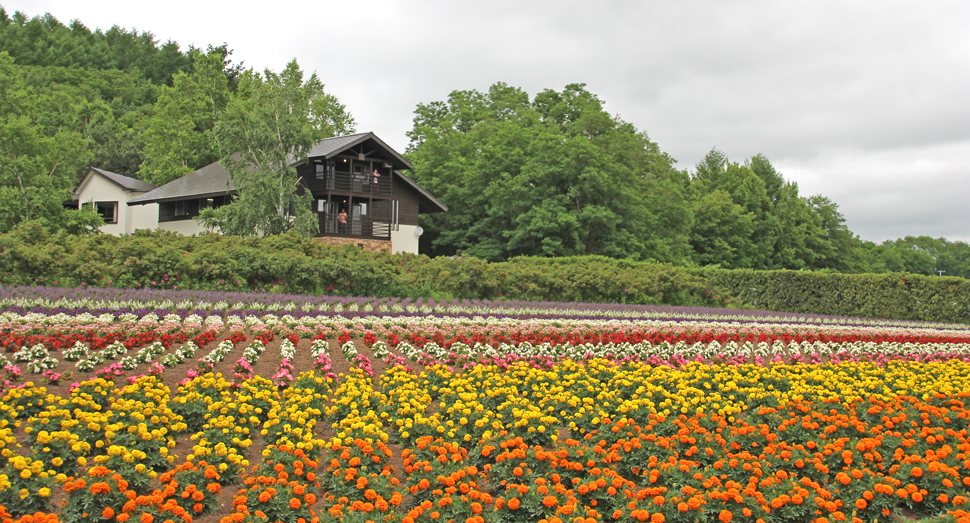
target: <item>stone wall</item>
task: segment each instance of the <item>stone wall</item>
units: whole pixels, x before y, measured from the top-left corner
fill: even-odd
[[[392,243],[388,240],[381,240],[354,238],[337,237],[317,237],[316,239],[327,243],[333,245],[337,246],[349,244],[358,246],[367,251],[374,252],[382,252],[380,251],[392,252]]]

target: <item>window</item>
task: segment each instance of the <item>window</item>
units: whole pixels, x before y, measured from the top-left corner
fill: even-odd
[[[106,224],[112,224],[117,223],[117,212],[118,202],[95,202],[95,208],[97,212],[103,219]]]
[[[189,202],[185,200],[174,201],[175,206],[174,210],[174,214],[176,217],[189,216],[190,213]]]
[[[324,179],[325,175],[325,164],[321,162],[314,163],[315,169],[315,177],[318,181]]]

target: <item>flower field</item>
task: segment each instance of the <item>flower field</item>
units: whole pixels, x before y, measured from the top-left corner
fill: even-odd
[[[917,521],[970,521],[970,327],[749,311],[616,305],[357,298],[23,287],[0,289],[0,368],[0,521],[138,522],[476,522]]]

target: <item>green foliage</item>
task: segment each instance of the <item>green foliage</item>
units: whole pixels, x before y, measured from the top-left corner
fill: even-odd
[[[140,76],[156,84],[169,83],[176,72],[189,68],[191,64],[190,52],[182,53],[177,43],[170,40],[160,45],[151,32],[124,29],[114,25],[106,33],[100,30],[92,31],[78,21],[72,21],[68,28],[50,14],[31,17],[18,10],[11,16],[0,6],[0,51],[7,51],[19,65],[44,67],[53,66],[101,70],[114,69],[136,72]]]
[[[220,48],[205,54],[199,52],[195,55],[192,73],[180,72],[173,78],[173,87],[161,87],[152,115],[140,135],[144,143],[143,155],[145,159],[141,166],[141,178],[160,186],[218,160],[219,155],[214,130],[219,114],[228,103],[229,95],[228,77],[225,73],[225,58]]]
[[[35,223],[25,223],[0,236],[0,284],[9,285],[35,284],[69,286],[91,285],[142,288],[169,288],[236,291],[253,290],[284,292],[393,296],[404,295],[406,290],[396,281],[401,266],[392,262],[390,254],[365,252],[353,246],[336,247],[291,233],[267,238],[244,238],[211,234],[191,238],[167,231],[142,231],[123,237],[104,235],[73,236],[62,231],[52,232]]]
[[[227,167],[238,194],[231,203],[217,209],[205,209],[199,217],[206,226],[228,234],[246,237],[255,235],[270,236],[293,230],[305,236],[311,236],[317,232],[319,224],[311,208],[312,195],[301,188],[293,162],[304,159],[310,148],[320,140],[337,132],[347,132],[353,125],[353,119],[335,99],[323,92],[323,85],[314,73],[307,80],[294,59],[280,74],[267,69],[262,75],[251,70],[242,75],[237,89],[216,122],[214,136],[221,149],[221,163]]]
[[[467,256],[429,258],[422,255],[367,252],[352,246],[337,247],[291,233],[262,238],[209,235],[188,238],[175,233],[142,231],[130,236],[91,235],[75,236],[62,231],[51,232],[35,223],[25,223],[0,236],[0,285],[118,286],[122,287],[244,291],[389,297],[419,296],[454,299],[501,299],[576,302],[685,305],[712,307],[745,307],[778,311],[946,322],[970,322],[970,280],[954,277],[925,276],[905,273],[879,274],[845,274],[802,271],[766,271],[707,268],[688,269],[660,263],[612,259],[604,256],[548,257],[517,257],[505,262],[490,262]]]
[[[909,272],[927,275],[939,275],[942,270],[944,276],[957,276],[970,279],[970,245],[963,242],[954,242],[941,238],[933,238],[926,236],[907,236],[896,240],[888,240],[879,245],[869,242],[865,244],[867,259],[874,272]]]
[[[689,214],[671,161],[647,136],[604,110],[601,101],[580,84],[570,85],[560,92],[545,89],[530,102],[526,92],[499,82],[486,92],[454,91],[447,101],[418,105],[409,148],[414,178],[453,210],[421,218],[428,231],[423,240],[433,254],[465,254],[495,261],[518,255],[557,256],[600,254],[616,258],[680,260],[686,255]]]
[[[935,277],[904,273],[876,274],[846,274],[791,271],[761,271],[743,270],[731,271],[706,269],[698,271],[719,294],[732,295],[752,308],[783,311],[878,318],[886,318],[967,323],[970,319],[970,303],[966,299],[970,292],[970,280],[952,277]]]
[[[45,125],[42,111],[38,110],[38,99],[27,90],[22,72],[5,52],[0,52],[0,231],[8,231],[19,223],[35,221],[49,227],[66,229],[79,232],[100,224],[100,219],[93,219],[92,214],[69,210],[64,207],[64,202],[71,200],[71,192],[76,182],[75,173],[84,167],[90,157],[86,147],[88,142],[79,132],[57,126]]]
[[[731,195],[722,190],[716,190],[694,200],[692,207],[695,223],[691,233],[691,244],[695,254],[694,258],[700,265],[720,265],[726,268],[742,268],[752,265],[756,249],[754,241],[755,219],[752,213],[745,212],[745,208],[731,201]]]
[[[743,164],[729,162],[727,156],[713,148],[695,168],[689,186],[694,217],[691,241],[694,252],[693,261],[699,265],[717,265],[724,268],[837,270],[841,272],[860,273],[870,271],[861,240],[849,231],[837,205],[828,198],[818,195],[807,198],[799,195],[797,184],[785,181],[764,155],[756,155]]]

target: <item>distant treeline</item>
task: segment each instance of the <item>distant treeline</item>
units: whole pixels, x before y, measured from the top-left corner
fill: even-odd
[[[467,256],[430,258],[424,255],[371,253],[352,246],[335,247],[293,234],[247,239],[212,234],[190,238],[167,232],[139,232],[130,236],[89,235],[75,236],[62,231],[52,232],[30,222],[0,236],[0,285],[112,286],[116,287],[275,292],[390,297],[418,296],[454,299],[500,299],[743,307],[780,311],[943,322],[970,322],[970,280],[953,277],[935,277],[911,274],[842,274],[801,271],[768,271],[682,268],[666,264],[620,260],[597,256],[548,258],[519,257],[503,262],[490,262]]]

